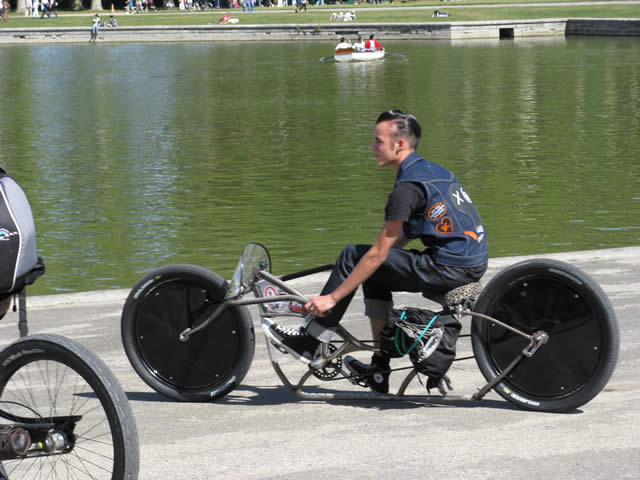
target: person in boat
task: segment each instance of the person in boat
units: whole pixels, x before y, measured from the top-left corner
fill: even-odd
[[[350,50],[352,49],[352,45],[350,41],[344,37],[341,37],[340,41],[336,46],[334,51],[338,52],[342,50]]]
[[[365,49],[366,51],[370,51],[385,50],[383,46],[375,39],[375,34],[371,34],[368,41],[367,41],[365,45]]]
[[[354,48],[356,52],[364,52],[365,50],[365,43],[362,37],[360,35],[355,43],[353,44],[353,48]]]
[[[370,319],[374,342],[380,342],[380,333],[393,306],[392,292],[422,292],[432,296],[440,295],[459,286],[478,281],[487,270],[488,256],[487,236],[481,219],[470,197],[455,176],[447,169],[424,159],[416,152],[421,136],[421,126],[414,116],[398,110],[382,112],[377,119],[372,147],[378,167],[390,166],[396,173],[396,179],[386,204],[383,224],[374,245],[349,245],[342,250],[320,295],[312,298],[303,308],[310,314],[299,329],[286,328],[276,323],[270,324],[266,332],[277,345],[306,363],[312,360],[320,343],[330,342],[358,287],[363,286],[366,314]],[[377,351],[368,365],[350,356],[345,357],[344,364],[356,377],[367,382],[371,389],[380,393],[388,393],[390,359]],[[411,239],[420,239],[425,248],[421,250],[404,248]]]

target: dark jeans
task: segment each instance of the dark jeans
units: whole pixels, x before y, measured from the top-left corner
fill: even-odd
[[[392,292],[421,292],[430,298],[439,296],[456,287],[478,281],[486,271],[487,265],[468,267],[447,266],[434,263],[427,250],[423,251],[392,248],[384,263],[362,284],[365,300],[375,300],[392,303]],[[345,248],[338,258],[330,276],[321,293],[322,296],[333,292],[351,273],[359,261],[371,247],[371,245],[350,245]],[[326,328],[335,328],[341,320],[355,293],[355,291],[336,304],[329,314],[314,321]]]

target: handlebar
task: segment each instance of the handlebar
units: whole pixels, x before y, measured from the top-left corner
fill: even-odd
[[[321,272],[325,271],[332,270],[334,266],[332,263],[324,265],[305,270],[298,272],[293,273],[284,275],[280,277],[280,280],[287,281],[303,277],[304,276],[310,275]]]

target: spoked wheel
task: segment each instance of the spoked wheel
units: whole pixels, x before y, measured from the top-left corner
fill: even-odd
[[[133,480],[138,478],[139,454],[137,430],[132,412],[122,388],[105,364],[86,348],[68,339],[53,335],[35,335],[15,342],[0,353],[0,421],[2,425],[20,423],[15,420],[21,418],[21,427],[30,432],[33,443],[25,458],[3,460],[0,466],[0,479],[5,475],[10,480],[44,478],[52,479],[89,478],[94,479]],[[34,424],[50,424],[55,421],[55,427],[39,429]]]
[[[542,411],[563,412],[577,408],[591,400],[604,388],[615,368],[619,347],[619,333],[614,311],[606,295],[595,281],[581,270],[563,262],[536,259],[515,264],[499,273],[488,283],[477,302],[475,310],[490,316],[529,334],[542,330],[549,334],[549,340],[531,357],[524,357],[511,373],[494,388],[502,397],[524,408]],[[478,365],[486,379],[490,381],[500,375],[528,344],[528,340],[488,320],[474,318],[472,324],[472,344]]]
[[[184,401],[210,401],[224,396],[234,389],[244,378],[250,366],[254,352],[255,338],[251,318],[246,307],[227,307],[221,315],[202,331],[196,333],[186,342],[179,340],[179,334],[186,329],[196,327],[205,321],[221,303],[229,285],[218,275],[206,269],[191,265],[170,265],[157,270],[144,277],[132,290],[125,304],[122,316],[121,333],[125,351],[134,369],[149,386],[158,392],[174,399]]]

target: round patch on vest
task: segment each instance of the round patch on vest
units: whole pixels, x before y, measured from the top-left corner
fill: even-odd
[[[430,220],[435,220],[439,219],[445,215],[447,211],[447,205],[443,202],[438,202],[429,208],[427,215]]]

